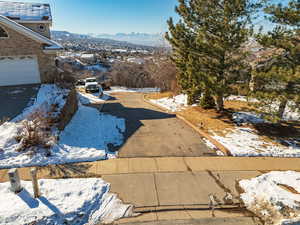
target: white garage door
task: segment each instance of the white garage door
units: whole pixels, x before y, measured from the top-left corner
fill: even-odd
[[[36,57],[29,56],[31,57],[1,57],[0,60],[0,86],[9,86],[16,85],[29,84],[33,84],[40,83],[40,75],[37,61]]]

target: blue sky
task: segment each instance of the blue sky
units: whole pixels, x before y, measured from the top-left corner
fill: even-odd
[[[58,30],[65,30],[77,33],[107,33],[112,34],[120,32],[125,33],[133,32],[156,33],[164,32],[167,28],[166,21],[170,16],[176,17],[174,10],[177,0],[35,0],[8,0],[10,1],[33,2],[50,3],[54,20],[53,29]]]
[[[71,32],[84,34],[91,33],[106,33],[110,34],[121,33],[139,32],[148,33],[161,33],[167,31],[167,26],[166,22],[169,17],[173,17],[176,21],[178,17],[174,11],[174,9],[178,1],[176,0],[35,0],[6,0],[9,1],[33,2],[50,3],[54,21],[52,29],[57,30],[63,30]],[[273,2],[287,2],[287,0],[270,0]]]

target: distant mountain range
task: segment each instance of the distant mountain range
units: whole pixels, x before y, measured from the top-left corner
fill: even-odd
[[[135,44],[142,45],[152,46],[157,47],[166,46],[166,41],[164,38],[163,34],[158,34],[160,33],[154,34],[141,33],[137,33],[131,32],[133,33],[126,33],[108,34],[88,34],[91,36],[99,38],[103,38],[115,40],[120,41],[124,41]]]
[[[127,34],[123,33],[118,33],[114,35],[108,34],[78,34],[72,33],[65,31],[51,31],[52,38],[56,40],[61,40],[82,39],[96,39],[101,40],[104,42],[109,42],[109,44],[112,44],[113,42],[118,45],[126,44],[130,44],[155,47],[167,46],[166,40],[164,39],[162,34],[157,34],[135,33],[131,33]]]

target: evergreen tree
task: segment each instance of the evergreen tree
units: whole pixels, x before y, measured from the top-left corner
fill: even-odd
[[[263,46],[276,49],[279,53],[274,55],[271,59],[259,66],[253,73],[254,81],[258,84],[252,95],[260,101],[260,108],[270,116],[269,118],[275,121],[282,119],[283,115],[288,103],[293,103],[288,106],[294,108],[299,108],[300,98],[300,0],[291,0],[287,6],[277,5],[271,5],[265,8],[269,20],[277,25],[270,33],[258,35],[258,40]]]
[[[189,99],[193,99],[194,94],[205,93],[209,93],[214,97],[217,108],[217,110],[222,111],[224,106],[223,99],[229,92],[229,86],[237,81],[240,75],[239,71],[245,67],[243,60],[245,55],[241,50],[241,46],[248,38],[251,33],[249,27],[253,13],[261,5],[258,1],[250,0],[179,0],[179,5],[176,10],[182,19],[175,25],[171,17],[168,21],[169,31],[166,35],[167,39],[173,47],[173,60],[179,70],[178,81],[183,90],[189,95]]]

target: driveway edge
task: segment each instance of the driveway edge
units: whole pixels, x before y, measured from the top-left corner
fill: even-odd
[[[176,115],[177,118],[184,122],[189,126],[195,130],[199,135],[208,140],[213,144],[214,144],[216,148],[222,152],[225,156],[232,156],[232,155],[228,148],[227,148],[219,142],[213,138],[206,132],[193,124],[185,118],[177,113],[171,112],[168,110],[158,105],[153,103],[147,99],[145,98],[146,94],[143,94],[142,96],[143,101],[161,110],[170,114]]]

